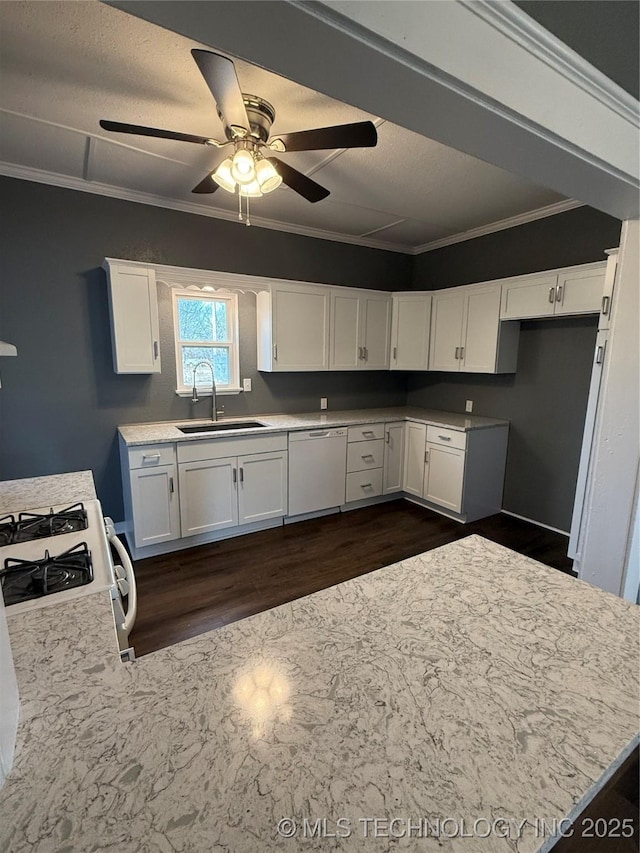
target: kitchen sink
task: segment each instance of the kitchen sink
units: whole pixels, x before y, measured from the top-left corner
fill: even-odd
[[[185,434],[197,433],[222,432],[246,429],[255,428],[266,428],[268,425],[255,421],[231,422],[215,422],[207,424],[183,426],[177,427],[179,431]]]

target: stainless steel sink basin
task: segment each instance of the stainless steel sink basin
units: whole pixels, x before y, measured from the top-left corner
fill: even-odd
[[[246,429],[255,428],[266,428],[268,425],[255,421],[229,422],[222,421],[207,424],[183,426],[176,427],[184,434],[217,432],[222,432]]]

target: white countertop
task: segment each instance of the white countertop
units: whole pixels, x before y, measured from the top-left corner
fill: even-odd
[[[498,426],[508,426],[508,421],[499,419],[411,407],[387,408],[318,412],[295,414],[260,414],[239,418],[232,417],[221,419],[236,422],[245,420],[262,422],[267,427],[221,432],[186,434],[179,432],[177,424],[182,426],[212,423],[201,420],[120,425],[119,431],[127,446],[168,442],[199,440],[206,438],[227,438],[231,436],[258,435],[276,432],[312,429],[324,427],[337,427],[361,424],[409,420],[461,431],[466,431]]]
[[[484,822],[472,838],[405,837],[396,848],[445,853],[528,853],[549,848],[550,840],[535,835],[535,820],[574,817],[628,754],[638,736],[639,608],[479,537],[472,536],[143,657],[133,665],[119,664],[108,595],[99,593],[63,606],[8,617],[22,704],[15,765],[0,795],[0,848],[35,853],[97,849],[129,853],[172,850],[199,853],[270,853],[274,851],[389,851],[389,838],[374,838],[369,818],[400,819],[395,831],[407,830],[406,820],[455,821],[449,828],[505,818],[511,837],[483,836]],[[303,838],[304,822],[325,818],[331,832],[340,817],[351,834],[337,842],[327,837]],[[278,821],[294,818],[297,836],[288,840],[277,835]]]
[[[0,481],[0,516],[21,511],[27,511],[34,508],[63,504],[68,505],[97,498],[92,472],[87,470],[77,472],[12,480]]]

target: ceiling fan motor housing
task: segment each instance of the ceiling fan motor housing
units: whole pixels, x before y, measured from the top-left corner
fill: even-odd
[[[275,108],[268,102],[258,96],[242,93],[243,100],[250,126],[248,134],[263,143],[267,142],[272,124],[275,119]],[[229,142],[239,138],[246,137],[246,128],[227,127],[222,113],[218,109],[218,114],[225,127],[225,133]]]

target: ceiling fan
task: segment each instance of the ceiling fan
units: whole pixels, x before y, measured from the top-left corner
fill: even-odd
[[[312,203],[317,202],[329,196],[329,191],[302,173],[272,154],[300,151],[343,148],[372,147],[377,144],[377,131],[372,122],[366,121],[289,133],[270,139],[270,132],[275,116],[275,108],[263,98],[241,92],[233,62],[225,56],[201,49],[193,49],[191,53],[216,102],[218,114],[223,123],[226,140],[220,141],[212,138],[124,123],[102,120],[99,125],[105,130],[188,142],[222,148],[232,146],[233,152],[225,155],[207,176],[193,188],[192,193],[213,193],[220,187],[232,193],[238,192],[239,200],[259,197],[274,190],[283,183]]]

